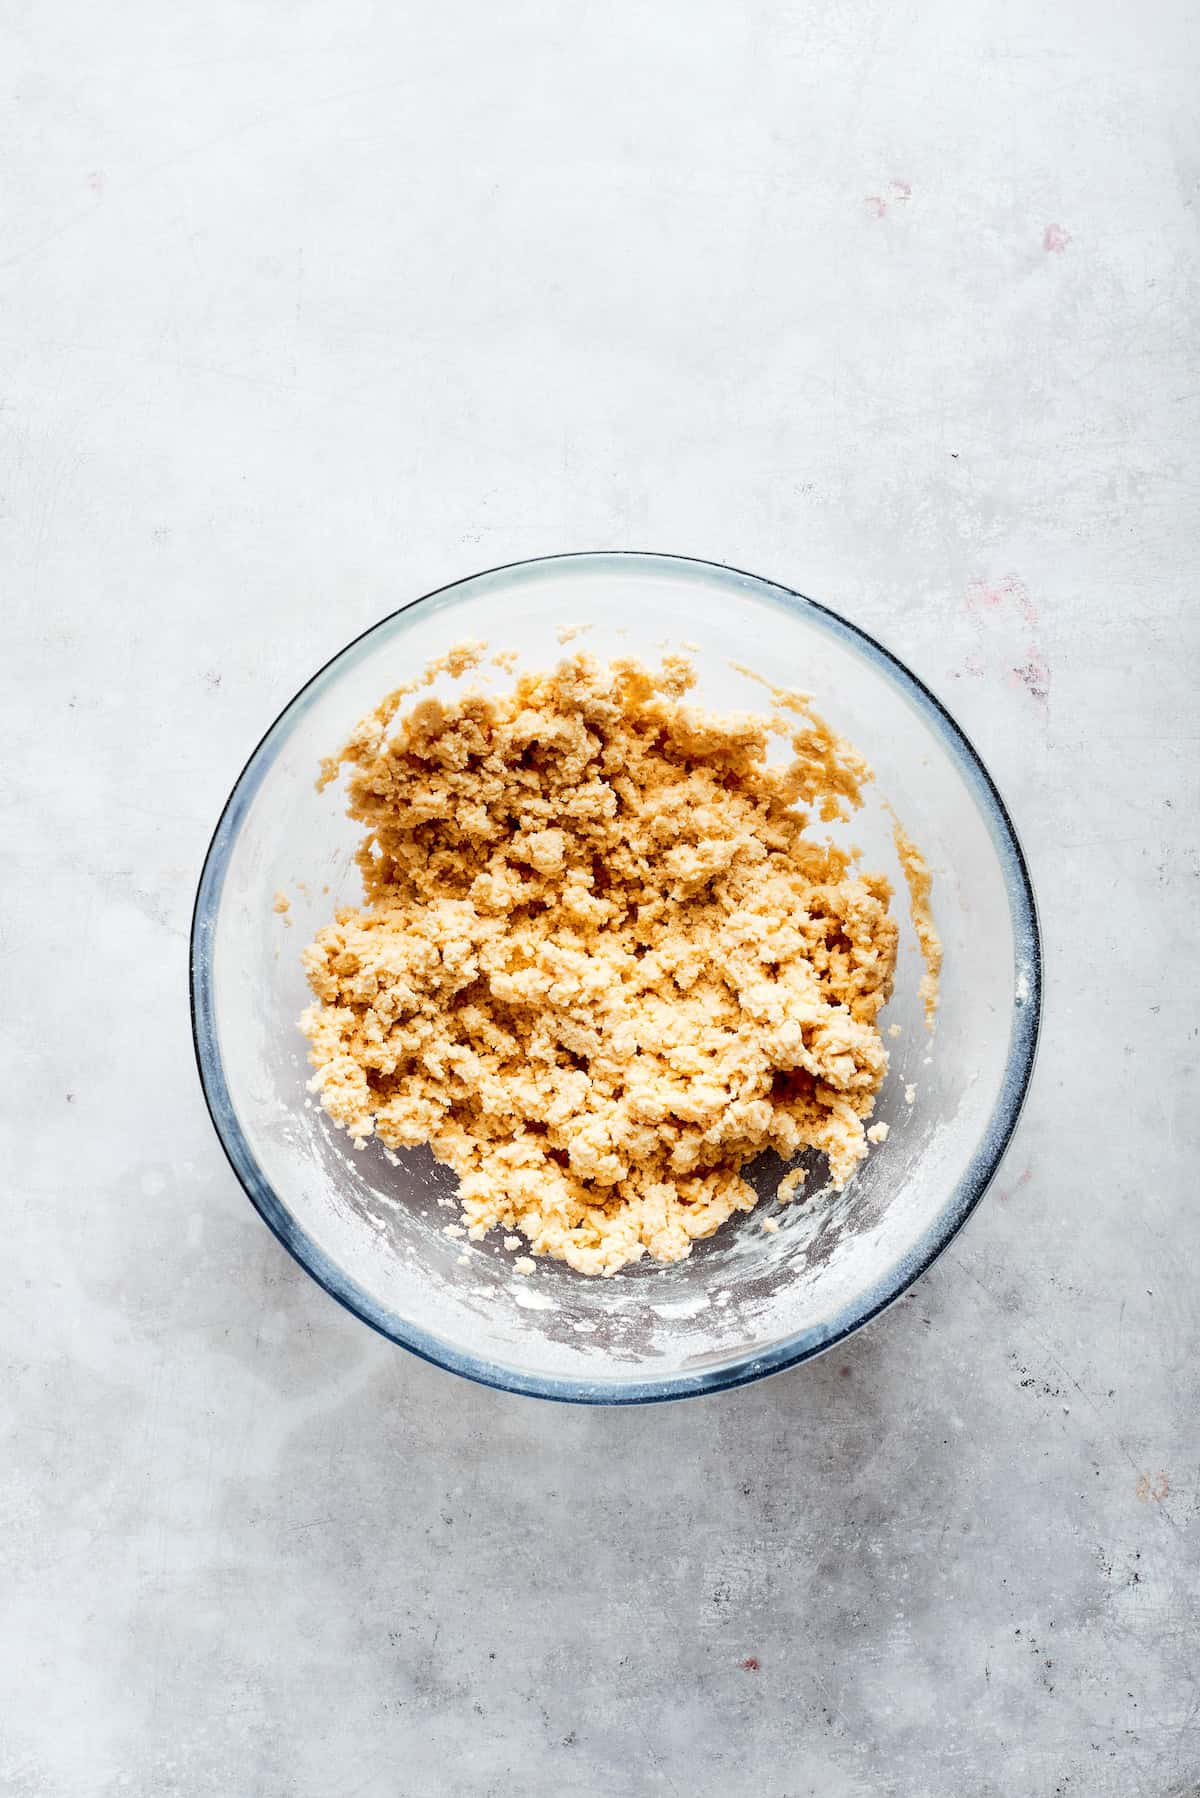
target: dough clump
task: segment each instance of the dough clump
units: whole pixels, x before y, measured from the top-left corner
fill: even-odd
[[[499,1225],[585,1274],[608,1274],[646,1255],[671,1263],[757,1198],[741,1170],[768,1148],[790,1161],[807,1147],[825,1155],[839,1189],[867,1152],[866,1125],[888,1064],[876,1019],[891,993],[898,938],[886,878],[859,869],[856,854],[808,835],[809,819],[846,820],[870,768],[797,694],[775,694],[776,712],[715,715],[687,701],[696,676],[686,657],[665,654],[660,670],[576,653],[549,673],[523,674],[505,696],[470,690],[450,702],[428,694],[397,720],[403,688],[361,723],[322,778],[349,764],[350,815],[367,831],[359,855],[365,904],[342,909],[303,954],[314,1001],[301,1020],[324,1109],[359,1145],[374,1134],[390,1150],[425,1144],[458,1174],[463,1223],[474,1240]],[[479,665],[482,645],[442,660],[442,669]],[[788,759],[769,761],[772,736],[786,739]]]

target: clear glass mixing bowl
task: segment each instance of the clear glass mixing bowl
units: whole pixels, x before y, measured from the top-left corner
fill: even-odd
[[[203,1089],[221,1142],[246,1192],[279,1239],[326,1290],[383,1334],[429,1360],[485,1383],[537,1396],[591,1403],[647,1402],[723,1389],[787,1367],[825,1350],[891,1303],[943,1250],[983,1194],[1011,1136],[1031,1073],[1040,1012],[1040,949],[1033,894],[1011,821],[977,754],[935,698],[886,649],[826,609],[780,586],[718,565],[662,555],[607,553],[548,558],[489,571],[409,603],[346,647],[294,698],[254,751],[221,816],[200,878],[191,937],[192,1021]],[[496,1234],[478,1244],[446,1236],[455,1177],[422,1150],[390,1159],[376,1142],[357,1153],[307,1093],[306,1044],[296,1025],[308,997],[298,952],[338,905],[361,897],[353,854],[359,840],[339,784],[315,791],[318,763],[383,696],[464,637],[520,651],[523,667],[548,667],[561,657],[559,626],[588,626],[575,648],[654,659],[663,646],[691,645],[700,676],[697,699],[716,708],[763,709],[766,696],[731,665],[746,662],[778,683],[803,688],[876,768],[866,805],[845,832],[893,880],[902,931],[896,990],[883,1022],[901,1026],[875,1114],[891,1131],[842,1194],[822,1193],[819,1167],[790,1208],[773,1204],[779,1162],[748,1170],[767,1203],[730,1221],[677,1265],[640,1264],[609,1279],[586,1278],[557,1263],[539,1262],[534,1276],[516,1276]],[[936,1032],[926,1033],[917,989],[922,970],[885,803],[890,804],[930,861],[945,960]],[[289,929],[272,905],[278,889],[290,895]]]

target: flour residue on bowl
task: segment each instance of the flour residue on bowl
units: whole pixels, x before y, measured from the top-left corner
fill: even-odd
[[[526,1285],[519,1285],[512,1288],[512,1295],[516,1304],[523,1309],[533,1311],[553,1311],[558,1308],[552,1298]]]
[[[688,1319],[698,1316],[709,1307],[709,1299],[703,1291],[691,1297],[674,1303],[654,1304],[650,1307],[655,1315],[666,1320]]]

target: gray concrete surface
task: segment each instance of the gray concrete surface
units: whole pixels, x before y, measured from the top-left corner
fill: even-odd
[[[3,1445],[0,1462],[0,1788],[12,1798],[634,1798],[1184,1797],[1200,1792],[1197,1096],[1197,22],[1184,0],[745,4],[206,4],[44,2],[4,11],[0,245],[0,551],[3,586]],[[945,697],[991,763],[1029,848],[1047,934],[1049,1007],[1035,1092],[997,1186],[962,1238],[903,1304],[822,1363],[716,1400],[631,1413],[570,1411],[475,1389],[403,1355],[340,1312],[270,1240],[226,1168],[199,1098],[187,1026],[186,932],[197,869],[219,807],[256,736],[312,668],[397,601],[484,564],[565,547],[681,549],[796,583],[877,632]]]

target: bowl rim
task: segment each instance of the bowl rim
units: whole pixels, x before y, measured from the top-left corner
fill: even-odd
[[[474,572],[405,602],[347,642],[298,689],[260,738],[237,776],[211,837],[197,886],[189,939],[189,991],[193,1046],[202,1092],[218,1140],[244,1192],[277,1239],[326,1292],[377,1332],[426,1361],[484,1385],[524,1395],[573,1403],[620,1405],[659,1402],[734,1388],[785,1370],[828,1351],[889,1307],[932,1265],[969,1218],[995,1175],[1017,1125],[1033,1072],[1042,1013],[1043,967],[1037,908],[1028,866],[1007,808],[976,749],[939,699],[902,661],[864,629],[798,591],[730,564],[664,552],[632,550],[581,550],[521,559]],[[1014,1002],[1008,1051],[998,1097],[983,1134],[946,1204],[915,1245],[832,1318],[782,1339],[766,1351],[744,1355],[713,1368],[646,1379],[584,1379],[531,1374],[465,1351],[409,1323],[383,1306],[338,1267],[298,1223],[265,1176],[238,1122],[219,1049],[213,1000],[211,948],[229,858],[250,802],[298,718],[344,657],[414,608],[491,577],[582,562],[609,564],[647,563],[712,575],[802,611],[867,658],[907,697],[940,737],[978,803],[1002,867],[1015,939]]]

